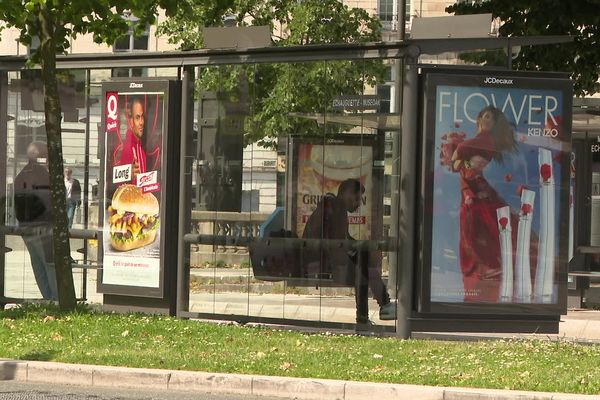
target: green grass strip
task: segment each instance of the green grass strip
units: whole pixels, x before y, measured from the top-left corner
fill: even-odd
[[[28,305],[19,308],[0,312],[0,357],[27,360],[41,360],[88,364],[282,376],[324,378],[360,381],[543,391],[594,394],[600,393],[600,346],[579,344],[566,341],[532,340],[508,340],[469,342],[450,342],[427,340],[408,340],[324,334],[305,334],[296,332],[206,323],[135,314],[126,315],[95,312],[84,306],[72,313],[61,313],[53,306]]]

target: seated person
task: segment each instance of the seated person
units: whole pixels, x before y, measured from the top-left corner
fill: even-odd
[[[381,257],[379,252],[358,251],[348,251],[343,248],[327,248],[326,243],[324,249],[316,254],[307,254],[305,261],[312,263],[319,262],[323,270],[329,270],[333,272],[341,268],[346,269],[345,274],[355,274],[355,267],[359,268],[356,285],[356,304],[357,310],[356,321],[360,324],[368,323],[368,289],[370,288],[376,301],[380,307],[379,316],[380,320],[391,320],[396,319],[396,306],[391,301],[385,284],[381,278]],[[362,195],[366,189],[357,179],[347,179],[339,185],[337,196],[329,193],[323,197],[307,221],[302,238],[345,240],[354,240],[349,233],[348,213],[356,212],[360,205]]]

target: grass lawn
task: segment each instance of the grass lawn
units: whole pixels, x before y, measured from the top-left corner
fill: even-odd
[[[73,313],[61,313],[53,306],[29,306],[0,312],[0,357],[17,359],[120,366],[322,378],[380,382],[564,392],[600,394],[600,346],[581,345],[570,342],[515,340],[469,342],[465,343],[424,340],[404,340],[323,334],[312,334],[178,320],[172,318],[99,313],[83,308]]]

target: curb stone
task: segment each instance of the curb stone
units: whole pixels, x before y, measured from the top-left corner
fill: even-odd
[[[303,400],[356,400],[369,398],[403,400],[596,400],[600,400],[600,395],[586,395],[468,388],[440,387],[400,384],[391,384],[306,378],[297,378],[168,370],[71,364],[52,362],[10,360],[0,359],[0,380],[7,380],[66,384],[84,386],[98,386],[118,388],[140,388],[154,390],[266,396]]]

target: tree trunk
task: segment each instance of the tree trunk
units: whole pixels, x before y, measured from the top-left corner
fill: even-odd
[[[41,69],[44,90],[45,122],[48,150],[51,201],[52,207],[54,263],[55,263],[59,305],[62,310],[73,310],[76,305],[75,293],[72,272],[70,262],[70,247],[66,207],[66,199],[63,170],[63,163],[61,129],[61,110],[56,73],[56,48],[54,38],[54,33],[56,20],[49,8],[53,2],[47,2],[39,11],[40,33]]]

